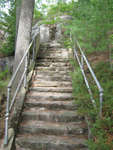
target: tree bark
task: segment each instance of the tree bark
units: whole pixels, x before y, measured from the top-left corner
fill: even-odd
[[[20,14],[18,28],[18,32],[16,44],[15,59],[14,67],[14,71],[15,71],[21,59],[24,54],[26,49],[28,48],[31,36],[32,23],[33,13],[35,0],[22,0],[21,5],[21,10]]]
[[[15,1],[16,3],[16,32],[15,43],[16,45],[17,36],[18,32],[18,28],[20,16],[21,8],[21,0],[17,0]]]

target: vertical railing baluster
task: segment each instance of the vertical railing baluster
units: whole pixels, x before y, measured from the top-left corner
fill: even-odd
[[[82,55],[81,56],[81,64],[83,71],[84,69],[84,59]]]
[[[91,99],[94,105],[95,108],[96,106],[96,104],[94,99],[93,98],[93,94],[91,89],[89,85],[87,83],[89,82],[86,80],[86,76],[84,68],[84,63],[85,63],[91,74],[91,75],[95,82],[98,88],[99,92],[99,94],[100,106],[98,115],[99,115],[101,119],[102,115],[102,110],[103,96],[103,89],[100,84],[92,68],[91,67],[91,66],[88,61],[83,51],[80,46],[79,42],[77,41],[75,35],[73,38],[74,44],[73,42],[74,52],[74,58],[75,56],[78,62],[84,78],[88,91],[91,97]],[[80,59],[79,57],[80,55]]]
[[[102,109],[103,97],[103,91],[101,91],[99,95],[100,97],[100,115],[99,113],[101,119],[102,117]]]
[[[6,113],[5,118],[6,116],[5,121],[5,136],[4,145],[7,145],[8,143],[8,127],[9,113],[9,107],[10,99],[11,91],[11,87],[8,87],[7,92],[7,102],[6,109]]]
[[[24,84],[24,88],[26,88],[27,80],[27,76],[28,64],[28,54],[25,58],[25,71]]]
[[[35,49],[36,43],[36,39],[34,39],[33,46],[33,52],[32,57],[32,61],[34,61],[35,57]]]
[[[5,122],[5,132],[4,141],[4,145],[5,147],[8,143],[8,126],[9,116],[11,112],[12,107],[14,103],[19,90],[22,84],[25,84],[23,85],[26,89],[27,81],[27,75],[29,62],[30,58],[29,56],[30,50],[33,44],[33,57],[32,57],[34,61],[36,53],[35,52],[36,42],[35,44],[36,40],[37,39],[35,39],[39,33],[40,32],[37,32],[34,37],[34,38],[29,45],[18,65],[17,68],[12,76],[12,77],[8,85],[7,92],[7,102],[6,107]],[[17,86],[15,91],[14,93],[10,93],[12,92],[11,89],[13,85],[17,75],[20,69],[20,67],[24,67],[24,70],[22,75],[21,78],[16,86]],[[11,95],[12,94],[14,95]]]

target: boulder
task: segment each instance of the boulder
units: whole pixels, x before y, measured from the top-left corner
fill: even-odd
[[[40,28],[40,43],[48,42],[50,40],[49,27],[46,25],[41,25]]]
[[[61,28],[62,24],[61,23],[59,24],[57,24],[56,27],[55,40],[57,40],[57,41],[61,39],[62,37],[62,26]]]
[[[72,20],[72,16],[66,15],[62,16],[57,17],[60,18],[61,22],[60,20],[61,23],[56,24],[56,31],[55,36],[55,40],[57,40],[57,41],[62,39],[63,33],[64,35],[65,29],[61,26],[64,25],[69,24],[67,22],[68,20]],[[57,19],[56,17],[55,19]]]
[[[59,16],[60,19],[65,20],[72,20],[72,16],[68,15],[62,15],[64,16]]]

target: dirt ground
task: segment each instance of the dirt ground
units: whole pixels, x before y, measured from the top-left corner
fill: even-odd
[[[109,51],[106,51],[102,52],[95,52],[88,55],[88,59],[91,65],[95,65],[102,61],[107,62],[109,61]]]

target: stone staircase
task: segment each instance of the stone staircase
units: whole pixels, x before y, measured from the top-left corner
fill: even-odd
[[[40,54],[36,65],[35,70],[32,81],[31,86],[25,100],[24,108],[22,114],[22,120],[20,124],[19,130],[17,134],[15,142],[16,150],[87,150],[85,142],[87,138],[87,130],[86,125],[84,122],[84,118],[77,114],[77,105],[75,105],[73,100],[72,91],[71,79],[69,73],[72,69],[69,63],[69,55],[67,50],[62,48],[58,43],[52,42],[48,45],[47,45],[40,50]]]

